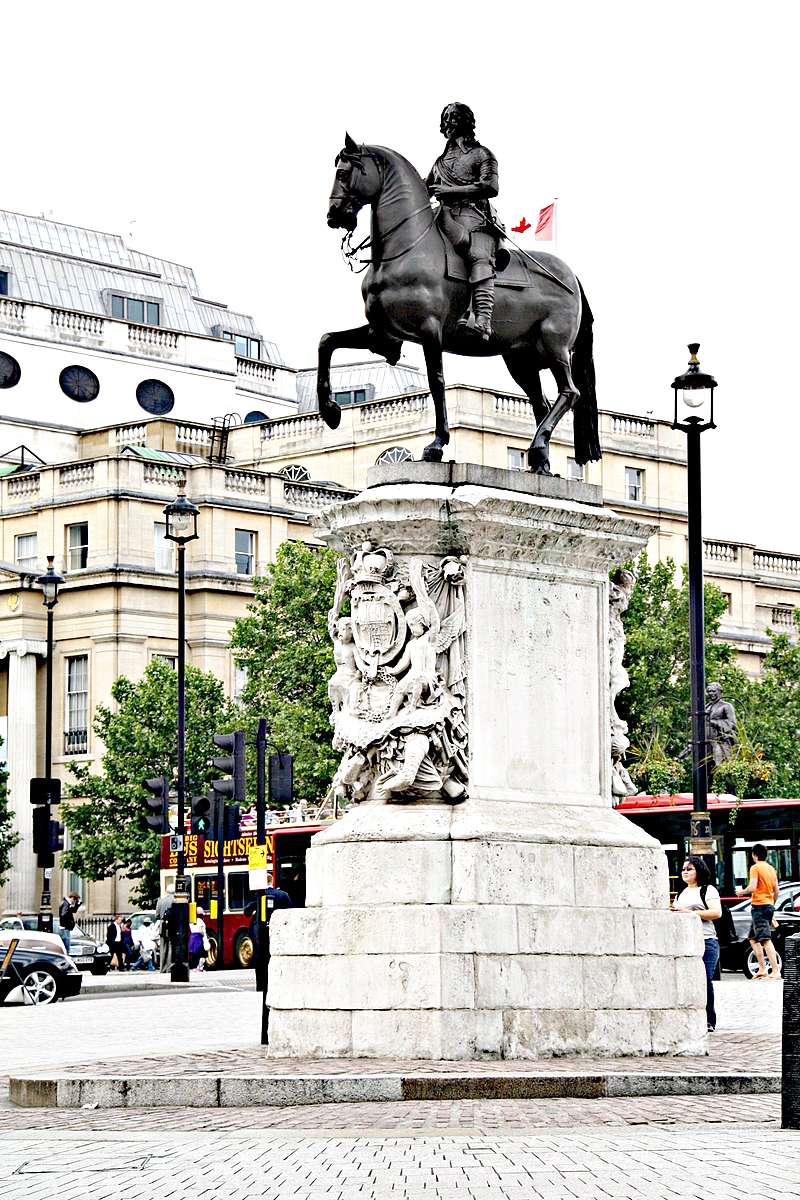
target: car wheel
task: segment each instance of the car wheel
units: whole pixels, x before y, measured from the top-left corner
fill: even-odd
[[[213,968],[217,965],[217,942],[214,934],[208,934],[209,948],[206,954],[206,967]]]
[[[234,946],[234,956],[235,964],[242,968],[249,968],[253,967],[255,958],[255,948],[250,932],[244,931],[237,936]]]
[[[748,979],[752,979],[755,975],[758,969],[758,961],[754,950],[751,948],[749,952],[745,955],[743,966],[743,972]],[[782,958],[779,952],[775,951],[779,969],[782,973]],[[766,962],[767,974],[771,976],[772,970],[768,960]]]
[[[41,1005],[53,1003],[58,999],[58,984],[56,975],[50,968],[43,966],[32,968],[25,973],[22,983],[22,991],[25,1003],[29,1005]]]

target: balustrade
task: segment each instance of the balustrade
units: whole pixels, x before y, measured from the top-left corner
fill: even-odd
[[[142,424],[140,425],[131,425],[118,427],[113,430],[113,436],[116,447],[146,445],[147,426]]]
[[[738,561],[738,548],[735,544],[724,542],[704,540],[704,554],[707,559],[718,562],[733,563]]]
[[[256,360],[245,359],[236,357],[236,366],[237,374],[244,377],[248,377],[265,382],[274,382],[276,375],[275,366]]]
[[[322,430],[323,423],[318,414],[310,414],[302,416],[291,417],[270,422],[261,426],[261,438],[267,440],[298,437],[305,438]]]
[[[145,482],[161,484],[186,484],[186,473],[184,469],[178,466],[165,463],[151,462],[145,462],[143,469],[143,478]]]
[[[231,470],[225,470],[225,489],[250,494],[265,494],[267,477],[264,475],[251,472]]]
[[[38,472],[36,473],[13,476],[8,479],[8,493],[9,497],[23,497],[38,494],[40,489],[40,476]]]
[[[80,463],[66,466],[59,468],[59,484],[63,487],[70,487],[79,486],[83,484],[91,484],[94,479],[94,463]]]
[[[771,622],[773,627],[792,631],[796,628],[794,620],[794,609],[791,607],[772,607]]]
[[[388,420],[394,420],[410,415],[416,415],[425,411],[428,407],[430,399],[430,393],[422,393],[414,395],[404,396],[357,406],[354,410],[362,424],[372,424],[379,421]]]
[[[500,415],[520,417],[528,421],[533,420],[533,411],[531,401],[525,397],[494,394],[494,412]]]
[[[176,443],[186,446],[197,446],[206,447],[210,445],[211,441],[211,431],[208,427],[179,424],[176,427]]]
[[[612,415],[612,433],[624,436],[645,437],[651,438],[655,436],[655,423],[644,418]]]
[[[154,347],[167,350],[176,350],[179,345],[181,334],[152,326],[148,326],[128,324],[128,338],[130,342],[148,347]]]
[[[25,313],[26,305],[18,300],[5,297],[0,297],[0,321],[9,321],[15,323],[22,323],[25,319]]]
[[[321,487],[310,484],[292,483],[286,482],[284,486],[284,496],[287,504],[293,505],[302,510],[319,510],[337,501],[348,499],[356,493],[348,490],[339,490]]]
[[[82,334],[100,336],[104,333],[105,322],[102,318],[70,310],[50,309],[50,320],[51,326],[69,330]]]
[[[754,552],[754,566],[757,571],[768,573],[774,573],[800,575],[800,556],[759,551]]]

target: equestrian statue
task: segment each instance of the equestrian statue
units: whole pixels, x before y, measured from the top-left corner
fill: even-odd
[[[549,441],[561,417],[573,410],[575,455],[579,464],[600,458],[592,344],[592,314],[579,280],[558,257],[542,253],[531,255],[504,242],[504,232],[489,201],[499,193],[496,157],[475,138],[475,117],[467,105],[452,102],[442,112],[440,130],[448,141],[425,181],[403,156],[386,147],[356,143],[348,134],[337,158],[327,217],[329,227],[344,229],[343,250],[351,263],[361,250],[370,250],[362,285],[367,323],[356,328],[326,334],[320,339],[317,384],[320,415],[331,428],[339,426],[341,411],[331,394],[330,368],[333,351],[342,348],[369,350],[396,364],[405,339],[422,345],[435,413],[435,436],[423,452],[424,461],[440,461],[449,439],[442,357],[444,352],[477,357],[501,355],[512,377],[531,400],[537,426],[526,456],[532,472],[550,474]],[[368,203],[372,211],[370,238],[354,247],[350,243],[360,210]],[[540,370],[550,369],[559,390],[552,405],[542,395]]]

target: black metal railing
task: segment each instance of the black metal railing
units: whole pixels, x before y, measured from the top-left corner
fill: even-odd
[[[64,755],[82,754],[87,752],[88,748],[88,731],[84,729],[82,730],[69,730],[64,732]]]

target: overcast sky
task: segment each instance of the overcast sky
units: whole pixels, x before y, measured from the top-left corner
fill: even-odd
[[[0,206],[125,234],[138,249],[194,266],[203,295],[250,313],[291,365],[311,365],[320,332],[362,323],[359,283],[340,262],[339,235],[324,224],[334,160],[345,134],[398,149],[425,173],[442,146],[437,124],[443,103],[460,98],[476,110],[478,137],[496,153],[500,167],[499,211],[509,226],[560,196],[559,252],[580,276],[594,310],[599,403],[605,408],[670,416],[672,377],[685,368],[687,341],[700,340],[702,365],[718,378],[718,430],[704,436],[705,533],[799,553],[797,457],[800,428],[798,369],[797,5],[793,3],[640,2],[424,3],[255,4],[139,0],[136,5],[5,1],[0,32],[3,41]],[[512,386],[502,363],[448,358],[447,380]]]

